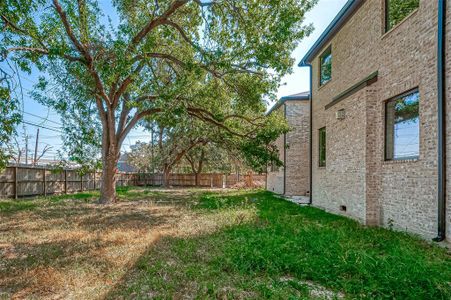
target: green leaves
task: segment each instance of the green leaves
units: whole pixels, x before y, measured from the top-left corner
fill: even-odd
[[[419,0],[387,0],[387,8],[388,12],[387,15],[388,17],[386,21],[387,31],[394,27],[394,26],[400,22],[416,9],[419,7]]]
[[[20,114],[18,113],[17,100],[11,97],[9,86],[6,83],[6,79],[2,79],[0,82],[0,144],[0,171],[4,169],[7,165],[8,161],[10,157],[10,153],[8,153],[7,147],[10,142],[15,134],[15,126],[20,122],[21,118]]]
[[[276,0],[214,1],[208,6],[201,6],[198,1],[188,0],[114,0],[111,7],[102,2],[93,0],[80,1],[56,0],[49,7],[47,1],[5,0],[0,7],[2,19],[2,50],[26,72],[34,65],[47,75],[38,84],[34,96],[40,103],[50,106],[60,113],[65,123],[65,144],[72,159],[80,162],[93,157],[101,141],[104,155],[112,145],[117,152],[129,131],[144,117],[157,120],[162,127],[181,130],[187,136],[202,134],[225,147],[243,151],[252,165],[257,168],[276,157],[271,144],[284,129],[281,121],[264,117],[265,101],[274,97],[281,77],[290,72],[293,64],[291,53],[301,39],[310,33],[311,26],[303,24],[305,14],[317,0]],[[105,16],[117,21],[106,24]],[[180,124],[190,124],[184,129],[180,128]]]
[[[277,138],[289,131],[289,127],[284,118],[280,114],[272,113],[266,117],[263,126],[259,127],[253,138],[243,140],[240,147],[247,164],[251,166],[255,170],[261,172],[265,172],[268,164],[272,164],[276,166],[282,166],[282,162],[279,158],[279,150],[274,143]]]

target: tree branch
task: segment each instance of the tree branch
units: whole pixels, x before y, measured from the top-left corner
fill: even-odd
[[[174,56],[169,54],[163,53],[153,52],[149,52],[151,53],[145,53],[134,57],[134,60],[139,60],[145,58],[157,58],[166,59],[171,61],[184,68],[188,65],[187,64]],[[204,65],[197,65],[201,68],[205,70],[210,73],[217,78],[222,78],[224,74],[222,74],[219,72],[208,68],[208,66]]]
[[[4,21],[5,25],[10,27],[19,32],[24,33],[22,34],[26,34],[28,33],[24,30],[20,28],[15,24],[9,20],[6,16],[2,15],[1,14],[1,19]]]
[[[141,61],[134,71],[130,74],[127,77],[120,85],[119,87],[114,94],[113,99],[113,107],[116,107],[118,103],[120,96],[126,91],[127,87],[131,84],[133,80],[133,76],[139,73],[143,68],[145,64],[142,62]]]
[[[129,99],[129,96],[125,94],[124,97],[124,99],[122,103],[122,107],[119,119],[118,127],[117,128],[116,135],[119,135],[123,130],[129,113],[130,113],[131,110],[128,106],[127,108],[127,103]]]
[[[85,48],[78,40],[74,34],[72,29],[68,21],[66,13],[63,10],[58,0],[53,0],[54,7],[58,14],[62,22],[66,32],[71,41],[77,49],[85,58],[88,62],[92,62],[92,58],[89,53]]]
[[[131,41],[128,47],[127,48],[128,51],[133,51],[136,47],[144,38],[150,31],[158,26],[163,24],[175,11],[190,1],[188,0],[175,0],[163,14],[156,18],[150,21],[145,27],[141,29]]]
[[[188,108],[188,114],[199,119],[200,120],[210,123],[218,127],[223,129],[229,133],[235,136],[237,136],[243,138],[249,138],[251,137],[250,133],[244,134],[239,133],[232,130],[224,124],[207,115],[205,115],[202,111],[202,110],[194,108]]]
[[[260,126],[262,125],[255,122],[258,120],[259,120],[263,119],[263,117],[259,117],[252,119],[242,115],[235,114],[231,114],[223,117],[223,121],[225,121],[229,119],[235,118],[243,120],[250,124],[254,126]],[[215,119],[215,118],[214,114],[209,111],[208,110],[196,107],[197,108],[192,107],[191,108],[204,114],[207,114],[210,118]]]
[[[145,117],[162,111],[162,109],[158,108],[155,108],[151,109],[145,110],[141,112],[137,112],[128,123],[125,127],[123,131],[119,134],[118,138],[118,142],[120,143],[124,140],[127,135],[131,130],[136,125],[138,121]]]
[[[165,20],[163,24],[168,25],[176,29],[180,34],[185,41],[193,47],[202,52],[202,54],[205,54],[205,51],[197,45],[190,39],[181,26],[174,22],[170,20]]]
[[[64,54],[61,55],[57,54],[50,54],[49,50],[47,49],[42,48],[26,47],[14,47],[6,49],[6,52],[14,52],[18,51],[29,52],[33,52],[38,53],[49,56],[51,55],[60,56],[68,60],[72,61],[76,61],[84,63],[86,62],[83,58],[79,57],[76,57]]]
[[[69,37],[71,41],[79,52],[85,59],[88,67],[89,72],[94,79],[96,87],[102,98],[106,101],[111,105],[110,99],[108,97],[106,93],[99,75],[95,69],[93,64],[93,60],[91,56],[87,50],[78,40],[74,34],[72,29],[68,21],[66,14],[63,10],[58,0],[53,0],[54,7],[58,14],[65,28],[66,33]]]

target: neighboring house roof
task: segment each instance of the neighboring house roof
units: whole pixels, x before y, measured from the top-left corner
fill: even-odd
[[[339,12],[322,34],[305,55],[300,62],[298,66],[303,66],[311,62],[318,53],[332,38],[341,28],[349,19],[365,0],[348,0],[344,6]]]
[[[310,100],[310,93],[308,92],[302,92],[296,94],[285,96],[279,99],[280,100],[276,102],[266,114],[267,115],[268,115],[277,109],[287,101]]]
[[[128,155],[129,154],[125,153],[121,155],[119,160],[117,164],[117,167],[120,172],[135,172],[136,170],[135,168],[128,163]]]

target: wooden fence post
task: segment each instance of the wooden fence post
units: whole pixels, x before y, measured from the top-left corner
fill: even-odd
[[[96,190],[96,171],[94,171],[93,174],[93,189]]]
[[[43,187],[44,197],[48,196],[47,195],[47,191],[46,193],[47,188],[46,179],[46,169],[44,166],[43,171]]]
[[[83,192],[83,175],[80,175],[80,182],[81,192]]]
[[[68,170],[64,169],[64,193],[67,194],[67,171]]]
[[[14,198],[17,199],[18,199],[18,178],[17,174],[18,172],[18,168],[17,165],[14,169]]]

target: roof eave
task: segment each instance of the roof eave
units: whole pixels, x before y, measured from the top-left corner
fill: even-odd
[[[284,104],[285,102],[290,101],[298,101],[309,100],[311,96],[307,95],[305,96],[285,96],[280,98],[271,108],[266,114],[267,115],[271,114],[272,112],[276,110]]]
[[[300,67],[306,66],[310,64],[313,57],[317,55],[318,53],[330,40],[340,29],[347,21],[360,6],[366,0],[349,0],[339,12],[329,25],[316,41],[313,45],[301,60],[298,65]]]

